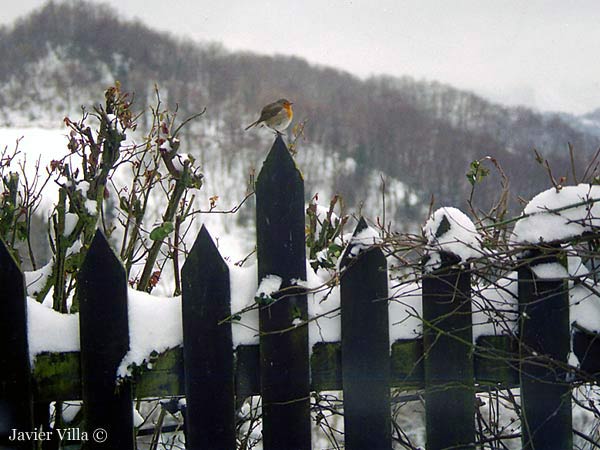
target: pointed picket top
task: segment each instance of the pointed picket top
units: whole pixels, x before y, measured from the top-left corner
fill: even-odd
[[[265,450],[288,448],[307,450],[311,449],[310,391],[309,378],[308,327],[300,327],[290,330],[290,325],[293,317],[307,318],[307,300],[304,294],[287,295],[282,299],[259,310],[261,392],[263,404],[263,446]],[[283,288],[291,286],[293,279],[306,280],[306,272],[304,181],[281,136],[277,137],[256,180],[256,213],[258,281],[269,275],[281,276]]]
[[[353,234],[347,246],[342,255],[340,266],[342,269],[348,265],[350,261],[356,258],[361,252],[366,251],[375,250],[383,253],[379,247],[372,247],[379,241],[379,235],[371,233],[364,236],[362,234],[369,233],[364,230],[373,230],[368,224],[363,216],[361,216]]]
[[[8,440],[10,429],[29,430],[33,429],[33,411],[29,353],[27,334],[27,308],[26,293],[24,277],[14,257],[2,239],[0,239],[0,282],[2,289],[0,296],[0,368],[0,408],[4,421],[0,429],[0,448],[14,448]]]
[[[10,273],[20,272],[19,266],[14,257],[6,245],[3,239],[0,239],[0,266],[2,269],[2,275],[6,276]]]
[[[304,233],[305,223],[304,180],[281,136],[278,135],[265,161],[256,181],[256,215],[258,272],[259,280],[270,274],[278,275],[284,279],[284,285],[292,279],[305,279],[306,275],[305,258],[305,237]]]
[[[186,442],[188,448],[196,449],[207,448],[235,448],[235,423],[234,362],[231,322],[226,320],[231,314],[231,299],[229,269],[214,243],[206,227],[203,225],[182,269],[182,311],[185,387],[187,403],[186,416],[187,431]]]
[[[78,275],[77,298],[79,302],[81,356],[82,392],[86,430],[90,436],[94,430],[101,428],[109,431],[106,442],[99,445],[90,441],[90,448],[117,448],[125,450],[134,449],[131,385],[125,381],[115,390],[117,370],[129,347],[128,298],[126,270],[109,244],[102,231],[98,229],[88,250]]]
[[[268,182],[263,180],[274,173],[279,174],[284,173],[288,176],[303,178],[290,152],[281,135],[278,134],[263,164],[263,166],[256,180],[257,186],[263,183]]]
[[[181,270],[183,278],[199,273],[205,278],[211,273],[228,271],[227,265],[220,254],[206,226],[203,224]],[[202,270],[198,271],[201,266]]]
[[[89,274],[100,273],[108,279],[116,274],[125,276],[125,270],[121,261],[111,247],[103,232],[98,228],[91,243],[81,267],[80,272],[80,276],[85,276],[82,274]],[[110,268],[110,273],[105,272],[106,268]],[[101,267],[102,271],[98,272]]]
[[[341,261],[342,274],[340,281],[342,380],[344,397],[345,444],[347,449],[378,448],[391,448],[390,419],[389,409],[390,399],[390,385],[388,291],[387,264],[382,249],[375,245],[380,238],[375,230],[369,227],[365,219],[361,217]]]
[[[23,330],[25,329],[26,317],[26,302],[25,304],[26,292],[25,281],[24,276],[14,256],[4,241],[0,238],[0,283],[2,286],[2,295],[0,295],[0,311],[3,312],[6,310],[6,314],[0,314],[0,319],[3,317],[12,317],[12,320],[19,320],[14,316],[7,311],[13,311],[20,315],[22,314],[24,319],[23,326]],[[0,321],[0,335],[2,335],[2,331],[8,331],[8,327],[2,327]],[[27,345],[27,339],[25,339],[25,345]]]
[[[24,296],[26,294],[24,276],[14,256],[2,238],[0,240],[0,281],[4,287],[11,286],[11,295],[22,292]],[[13,299],[10,295],[5,297],[7,299]]]
[[[368,228],[369,226],[364,217],[362,216],[361,216],[356,227],[354,232],[352,238],[356,237],[359,233]]]

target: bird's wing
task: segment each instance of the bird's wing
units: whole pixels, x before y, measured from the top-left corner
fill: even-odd
[[[282,106],[278,103],[272,103],[268,105],[267,105],[262,109],[260,117],[258,121],[260,122],[271,119],[281,112],[282,108]]]

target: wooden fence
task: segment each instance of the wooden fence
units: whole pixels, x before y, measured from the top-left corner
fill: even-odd
[[[12,429],[27,431],[48,426],[47,408],[49,401],[83,399],[86,432],[100,428],[107,430],[106,441],[99,443],[89,439],[87,448],[134,449],[134,433],[131,402],[135,398],[185,395],[187,400],[186,425],[186,449],[236,449],[236,408],[249,395],[262,395],[264,450],[311,449],[310,392],[343,389],[345,449],[391,449],[390,389],[425,389],[427,449],[475,449],[475,386],[503,389],[521,386],[523,449],[572,449],[571,389],[564,372],[571,336],[565,280],[538,280],[528,265],[519,270],[519,300],[521,317],[519,341],[507,336],[482,336],[472,348],[470,269],[458,267],[448,254],[440,270],[424,274],[422,286],[424,339],[402,340],[389,344],[387,296],[387,265],[381,249],[373,247],[351,261],[348,251],[341,264],[347,266],[341,279],[342,342],[316,344],[309,359],[308,326],[293,326],[294,319],[308,319],[306,292],[292,284],[292,279],[306,279],[304,190],[302,177],[281,138],[277,138],[256,181],[258,277],[274,274],[281,277],[286,294],[260,309],[260,345],[232,347],[232,323],[223,320],[231,315],[229,272],[206,228],[202,228],[182,270],[183,347],[162,353],[151,367],[115,389],[115,373],[129,346],[126,274],[101,232],[97,232],[78,277],[79,284],[81,353],[39,354],[31,371],[27,346],[26,295],[22,274],[4,245],[0,245],[0,439],[0,448],[33,448],[34,442],[6,442]],[[600,373],[600,347],[594,334],[576,333],[573,342],[584,372]],[[537,262],[547,262],[553,255],[537,257]],[[361,220],[357,232],[367,226]]]

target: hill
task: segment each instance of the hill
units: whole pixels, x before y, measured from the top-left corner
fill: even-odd
[[[307,178],[307,197],[319,191],[322,197],[341,191],[349,208],[355,211],[362,203],[370,215],[380,214],[379,172],[388,177],[388,216],[402,222],[422,221],[431,195],[435,195],[436,203],[464,207],[471,188],[465,176],[471,162],[490,154],[501,164],[511,181],[511,204],[517,211],[516,195],[527,198],[548,186],[547,172],[532,158],[533,147],[549,158],[557,176],[571,176],[568,142],[576,149],[575,163],[580,172],[593,152],[600,146],[600,134],[561,114],[544,114],[521,107],[510,108],[492,103],[473,94],[437,83],[404,78],[376,77],[365,80],[332,68],[313,65],[302,59],[288,56],[266,56],[228,51],[217,44],[197,43],[152,30],[140,22],[122,20],[116,12],[105,6],[78,1],[51,2],[0,31],[0,57],[4,64],[0,76],[0,125],[57,124],[66,115],[77,116],[80,104],[89,105],[101,100],[101,92],[116,80],[135,95],[138,110],[152,103],[155,83],[159,86],[162,100],[178,108],[182,116],[207,108],[207,113],[189,133],[190,151],[207,165],[206,174],[211,177],[210,165],[226,171],[218,176],[232,176],[232,166],[245,172],[259,166],[271,139],[266,132],[243,132],[263,104],[285,95],[295,102],[295,123],[306,120],[305,140],[299,144],[298,160]],[[475,203],[487,208],[498,195],[499,177],[492,174],[479,188]],[[244,174],[237,173],[239,184],[243,184]]]

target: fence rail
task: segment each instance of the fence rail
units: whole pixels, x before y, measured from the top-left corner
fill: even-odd
[[[354,258],[349,250],[342,258],[341,299],[342,342],[316,344],[309,358],[307,326],[293,327],[294,319],[307,320],[306,294],[299,288],[260,308],[260,345],[232,347],[232,324],[223,320],[231,315],[229,272],[209,234],[203,226],[182,270],[183,347],[164,352],[153,361],[152,368],[136,372],[132,379],[115,388],[115,371],[128,349],[126,274],[102,233],[97,233],[78,277],[79,286],[81,352],[39,354],[32,370],[29,364],[26,325],[27,310],[23,276],[4,244],[0,245],[0,281],[3,285],[0,313],[0,446],[18,447],[6,441],[13,427],[25,431],[47,424],[48,418],[36,413],[51,401],[83,399],[86,430],[101,427],[109,430],[109,440],[96,448],[135,448],[131,404],[133,398],[186,395],[187,449],[235,448],[235,411],[249,395],[262,395],[264,450],[311,449],[310,396],[311,391],[344,390],[345,449],[391,449],[390,388],[425,389],[427,449],[475,448],[475,391],[490,386],[500,389],[522,387],[523,448],[571,448],[570,385],[564,382],[565,372],[539,362],[542,357],[565,364],[571,336],[565,280],[539,281],[527,266],[519,272],[519,297],[521,317],[520,340],[507,336],[481,336],[472,348],[470,276],[468,268],[458,269],[450,257],[438,271],[423,276],[423,339],[399,340],[389,345],[386,262],[381,250],[373,246]],[[256,183],[259,279],[270,274],[281,276],[283,289],[292,286],[292,279],[305,279],[304,206],[303,179],[281,138],[277,137]],[[600,346],[597,335],[576,329],[572,345],[584,372],[600,375]],[[18,444],[23,448],[33,448],[33,442]],[[361,220],[357,232],[367,227]]]

